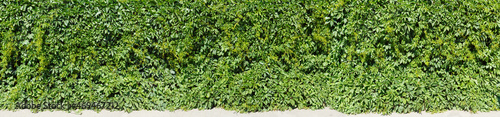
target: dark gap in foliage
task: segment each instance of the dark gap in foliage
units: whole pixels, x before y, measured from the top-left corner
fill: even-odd
[[[477,53],[477,50],[474,45],[469,43],[468,45],[469,51],[471,51],[473,53]]]
[[[482,37],[486,40],[484,42],[486,46],[486,47],[490,47],[491,43],[492,43],[492,41],[490,37],[486,35],[482,35]]]
[[[19,21],[15,24],[13,24],[13,28],[12,31],[13,29],[12,33],[16,34],[21,32],[22,30],[22,24],[24,24],[24,21],[20,20],[22,21]]]
[[[462,43],[466,42],[466,41],[468,37],[469,36],[455,36],[455,38],[454,43],[458,44],[462,44]]]
[[[484,58],[479,58],[481,59],[478,59],[479,64],[482,66],[486,66],[488,63],[489,59],[485,60]]]

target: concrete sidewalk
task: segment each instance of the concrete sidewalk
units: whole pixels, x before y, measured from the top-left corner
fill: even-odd
[[[104,110],[99,113],[91,110],[84,110],[79,113],[73,112],[69,113],[65,111],[53,111],[55,112],[46,111],[37,113],[33,113],[29,110],[26,109],[22,110],[18,110],[14,112],[5,110],[0,111],[0,117],[66,117],[500,117],[500,111],[488,112],[479,112],[475,114],[463,111],[448,111],[441,113],[432,114],[423,112],[421,113],[397,114],[386,115],[376,114],[366,114],[350,115],[344,114],[334,110],[329,109],[315,110],[316,111],[308,110],[302,110],[280,111],[261,112],[244,114],[233,111],[228,111],[221,109],[217,108],[210,110],[198,110],[182,111],[180,110],[172,112],[166,111],[136,111],[129,113],[118,111],[112,112]]]

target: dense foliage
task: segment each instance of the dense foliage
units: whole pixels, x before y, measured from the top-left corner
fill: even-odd
[[[401,113],[427,111],[436,112],[447,110],[488,111],[499,110],[500,78],[500,2],[496,0],[378,0],[296,1],[252,0],[218,1],[207,0],[181,1],[83,0],[3,0],[0,4],[0,109],[13,109],[16,103],[28,101],[41,102],[61,102],[68,103],[102,101],[117,101],[121,110],[129,111],[143,109],[163,110],[188,109],[208,109],[217,107],[244,112],[297,109],[317,109],[327,107],[346,113],[376,112],[381,113]]]

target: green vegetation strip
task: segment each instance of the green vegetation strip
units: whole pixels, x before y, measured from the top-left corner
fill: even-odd
[[[318,109],[327,107],[346,113],[356,113],[375,112],[379,113],[438,112],[446,110],[487,111],[499,110],[500,80],[500,2],[496,0],[351,0],[339,1],[317,0],[305,1],[246,0],[224,1],[201,0],[189,1],[90,0],[3,0],[0,4],[0,109],[14,109],[17,103],[26,102],[74,103],[102,101],[119,103],[118,110],[130,111],[143,109],[152,110],[201,109],[221,108],[243,112],[301,109]]]

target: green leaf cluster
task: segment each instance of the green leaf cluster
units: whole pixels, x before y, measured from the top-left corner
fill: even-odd
[[[496,0],[316,0],[309,1],[293,0],[278,1],[270,0],[181,0],[177,1],[101,0],[5,0],[0,3],[0,91],[0,109],[13,109],[16,103],[31,101],[37,102],[70,103],[101,101],[119,102],[119,110],[131,111],[143,109],[150,110],[209,109],[217,107],[242,112],[285,110],[296,108],[305,109],[319,109],[327,107],[346,113],[359,113],[374,112],[379,113],[438,112],[446,110],[487,111],[499,110],[500,102],[500,35],[500,2]]]

